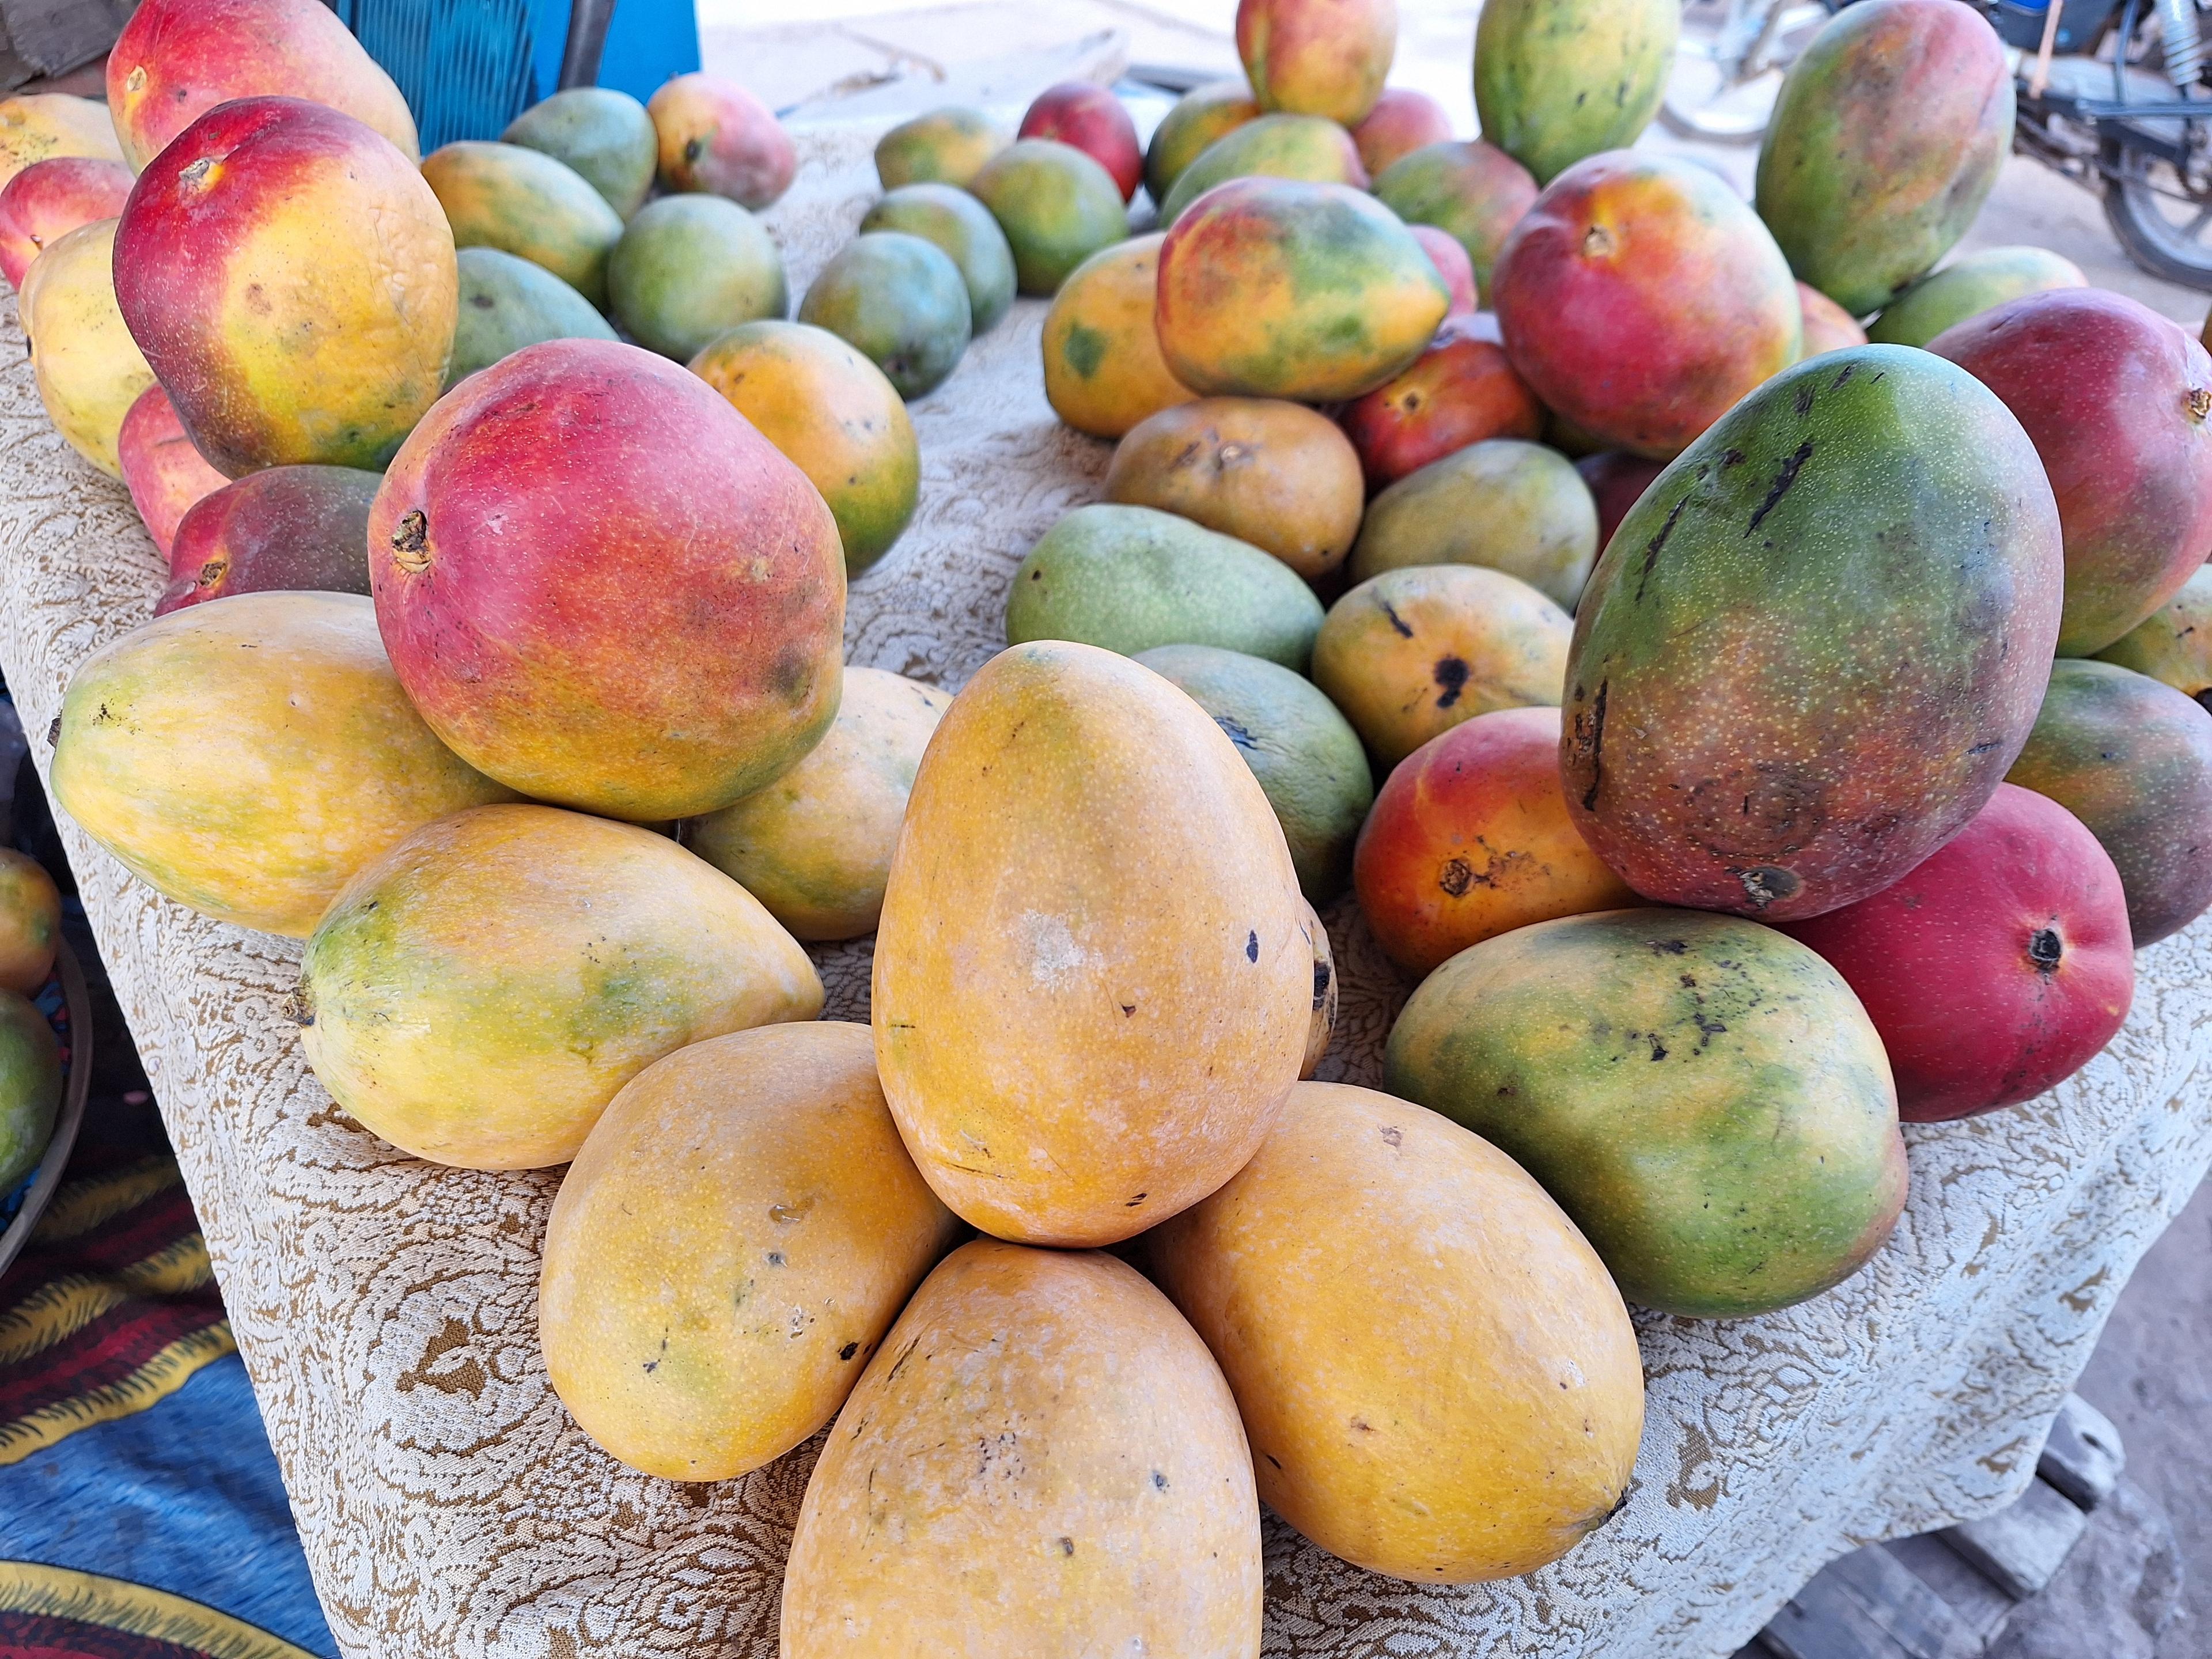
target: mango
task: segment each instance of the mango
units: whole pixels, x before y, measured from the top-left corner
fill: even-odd
[[[1142,507],[1100,504],[1079,507],[1064,516],[1035,544],[1015,573],[1006,611],[1006,636],[1011,646],[1042,640],[1073,640],[1127,655],[1164,644],[1197,643],[1247,653],[1303,672],[1322,622],[1322,607],[1310,588],[1290,568],[1258,548],[1162,511]]]
[[[1460,241],[1437,227],[1410,223],[1407,227],[1445,283],[1449,297],[1447,318],[1474,313],[1480,302],[1472,261]]]
[[[405,155],[349,116],[287,99],[248,99],[212,109],[169,144],[143,172],[116,233],[114,272],[119,309],[198,450],[228,476],[291,462],[381,467],[440,393],[454,335],[458,288],[453,237],[439,199]]]
[[[1155,204],[1164,201],[1179,176],[1200,154],[1223,135],[1262,113],[1244,81],[1233,78],[1201,84],[1182,95],[1163,118],[1148,142],[1145,163],[1145,185]]]
[[[107,56],[105,67],[107,107],[124,160],[140,172],[188,126],[214,106],[234,100],[276,95],[331,107],[366,125],[396,147],[411,165],[420,157],[416,129],[404,96],[331,8],[314,0],[142,0]]]
[[[1762,142],[1756,170],[1754,204],[1799,277],[1830,295],[1855,317],[1881,309],[1937,264],[1975,219],[2012,144],[2015,93],[2008,50],[1984,16],[1940,0],[1869,0],[1838,13],[1816,35],[1786,73]]]
[[[1560,788],[1557,760],[1561,720],[1556,708],[1528,707],[1493,710],[1455,726],[1424,744],[1392,770],[1359,832],[1352,869],[1362,913],[1391,961],[1410,975],[1423,976],[1465,948],[1537,921],[1632,905],[1637,897],[1588,846],[1573,825]]]
[[[1313,945],[1314,971],[1312,1008],[1306,1044],[1299,1073],[1300,1080],[1310,1079],[1330,1048],[1340,1006],[1340,986],[1335,970],[1334,952],[1326,930],[1310,901],[1304,902],[1301,921]]]
[[[2212,711],[2207,694],[2212,691],[2212,569],[2199,569],[2151,617],[2096,654],[2099,659],[2144,674],[2183,692]]]
[[[1543,1184],[1589,1241],[1629,1302],[1670,1314],[1734,1319],[1770,1311],[1815,1296],[1854,1273],[1887,1239],[1906,1197],[1908,1171],[1889,1064],[1871,1022],[1841,975],[1805,945],[1753,922],[1698,912],[1647,908],[1573,916],[1518,929],[1462,951],[1422,982],[1393,1028],[1385,1054],[1386,1087],[1485,1135]]]
[[[217,920],[305,939],[346,881],[416,828],[468,807],[512,798],[507,790],[471,769],[441,744],[410,702],[387,658],[370,601],[356,595],[270,592],[161,617],[106,645],[80,664],[64,696],[51,777],[57,801],[87,833],[163,895]]]
[[[1664,459],[1677,453],[1747,393],[1800,358],[1803,313],[1790,267],[1765,228],[1720,175],[1682,158],[1618,151],[1583,160],[1555,179],[1508,235],[1490,291],[1504,343],[1516,370],[1547,406],[1608,447]]]
[[[1032,101],[1018,128],[1017,139],[1048,139],[1067,143],[1096,159],[1114,179],[1125,203],[1133,197],[1143,177],[1143,157],[1128,112],[1110,88],[1089,82],[1070,81],[1050,86]]]
[[[1621,451],[1602,451],[1576,460],[1576,467],[1591,492],[1597,510],[1601,550],[1608,542],[1629,511],[1666,468],[1664,463]]]
[[[954,185],[927,181],[890,191],[863,216],[859,230],[863,234],[881,230],[901,231],[922,237],[940,247],[959,269],[969,293],[972,332],[980,335],[996,325],[1011,307],[1017,289],[1012,250],[997,222],[974,196]]]
[[[717,195],[677,195],[647,204],[629,221],[607,261],[606,284],[610,310],[638,344],[685,362],[727,330],[763,319],[782,319],[790,300],[781,255],[764,228],[744,209]]]
[[[2033,446],[1992,394],[1943,360],[1914,349],[1871,345],[1826,355],[1786,370],[1731,410],[1649,487],[1612,537],[1578,606],[1561,761],[1569,805],[1589,844],[1638,891],[1659,901],[1794,921],[1844,905],[1889,884],[1949,839],[1984,803],[2027,738],[2057,634],[2058,517]]]
[[[116,130],[106,108],[97,101],[60,94],[22,94],[0,100],[0,186],[4,186],[26,167],[49,158],[78,156],[125,161]]]
[[[1329,902],[1343,890],[1350,874],[1353,844],[1375,794],[1373,779],[1358,735],[1327,697],[1299,674],[1264,659],[1206,645],[1166,645],[1137,653],[1136,659],[1177,686],[1215,720],[1251,770],[1274,811],[1308,904]]]
[[[1257,1659],[1265,1585],[1251,1462],[1234,1400],[1206,1348],[1157,1289],[1111,1255],[1034,1250],[981,1239],[957,1249],[921,1285],[854,1389],[810,1475],[783,1581],[780,1653],[787,1659],[957,1653],[966,1659],[1086,1659],[1105,1654],[1142,1654],[1152,1659]]]
[[[1314,681],[1344,713],[1386,770],[1438,733],[1463,720],[1494,709],[1535,705],[1558,706],[1572,625],[1559,606],[1517,578],[1476,565],[1449,564],[1393,569],[1352,587],[1332,605],[1314,643],[1312,668]]]
[[[1410,88],[1385,88],[1369,113],[1352,128],[1352,135],[1364,167],[1370,175],[1378,173],[1407,154],[1452,137],[1450,118],[1439,103],[1426,94]]]
[[[60,1105],[64,1073],[59,1044],[44,1014],[27,997],[0,988],[0,1196],[10,1193],[38,1168],[52,1133]]]
[[[1250,1438],[1260,1497],[1318,1547],[1368,1570],[1419,1583],[1457,1583],[1523,1574],[1560,1557],[1607,1520],[1626,1498],[1644,1416],[1642,1364],[1633,1325],[1598,1255],[1538,1183],[1497,1147],[1432,1111],[1366,1089],[1302,1082],[1252,1161],[1216,1194],[1169,1222],[1144,1242],[1154,1276],[1220,1361]]]
[[[1801,358],[1815,356],[1830,350],[1868,343],[1869,336],[1847,312],[1820,291],[1801,281],[1796,283],[1800,303],[1802,326]]]
[[[822,986],[804,951],[742,887],[654,831],[542,805],[486,805],[422,827],[361,871],[333,902],[308,941],[291,1008],[308,1062],[337,1103],[372,1132],[416,1156],[451,1166],[491,1170],[550,1167],[570,1161],[617,1091],[653,1060],[694,1042],[763,1024],[812,1018],[821,1008]]]
[[[1449,306],[1449,292],[1419,245],[1387,208],[1346,185],[1244,178],[1218,187],[1180,218],[1161,247],[1156,319],[1163,356],[1175,378],[1202,394],[1253,395],[1321,402],[1357,397],[1403,371],[1429,343]]]
[[[1924,347],[1949,327],[2028,294],[2085,287],[2087,280],[2080,267],[2061,255],[2039,246],[2011,246],[1973,251],[1915,282],[1896,297],[1867,328],[1866,337],[1875,342]]]
[[[60,938],[62,901],[52,878],[35,860],[10,848],[0,848],[0,988],[31,996],[43,989],[52,972]]]
[[[644,204],[653,182],[658,160],[658,133],[650,113],[633,95],[610,88],[584,85],[557,91],[519,114],[500,135],[500,142],[541,151],[566,164],[593,186],[622,218],[627,221]]]
[[[1430,347],[1401,374],[1346,406],[1338,418],[1358,455],[1368,487],[1379,490],[1472,444],[1494,439],[1534,440],[1544,433],[1544,408],[1512,366],[1496,330],[1494,318],[1479,314],[1448,317]]]
[[[1369,178],[1349,134],[1337,123],[1315,115],[1266,114],[1231,130],[1194,159],[1180,175],[1158,210],[1161,228],[1170,228],[1194,200],[1215,186],[1236,177],[1270,177],[1343,185],[1364,190]]]
[[[775,1460],[826,1424],[843,1403],[908,1297],[954,1241],[960,1225],[916,1174],[884,1102],[865,1025],[813,1022],[766,1026],[710,1038],[669,1054],[639,1073],[614,1097],[562,1180],[547,1227],[538,1310],[541,1344],[554,1389],[587,1435],[615,1457],[652,1475],[690,1481],[728,1480]]]
[[[1151,414],[1196,396],[1168,370],[1155,326],[1158,263],[1163,234],[1134,238],[1103,250],[1079,265],[1054,296],[1042,331],[1043,375],[1048,400],[1064,423],[1093,436],[1118,439]]]
[[[607,270],[610,256],[623,233],[623,221],[595,188],[563,162],[541,151],[512,144],[466,140],[444,146],[423,161],[422,173],[446,212],[457,247],[489,246],[513,254],[547,269],[603,311],[608,305]]]
[[[1324,117],[1350,128],[1368,117],[1382,94],[1397,45],[1396,0],[1242,0],[1236,16],[1236,44],[1256,100],[1262,109]]]
[[[2112,663],[2060,659],[2051,667],[2049,685],[2030,735],[2005,781],[2054,799],[2086,825],[2113,861],[2124,890],[2132,940],[2137,949],[2179,932],[2212,904],[2212,714],[2171,686]]]
[[[458,302],[454,345],[445,378],[446,389],[527,345],[550,339],[574,337],[613,340],[618,337],[597,308],[566,283],[542,266],[490,246],[472,246],[457,251]]]
[[[896,541],[913,516],[918,499],[920,451],[900,392],[872,362],[835,334],[807,324],[765,320],[743,325],[720,337],[692,360],[690,368],[720,393],[816,486],[835,519],[848,579],[872,568]]]
[[[171,580],[154,614],[244,592],[283,590],[369,592],[366,523],[381,476],[356,469],[310,465],[269,468],[230,483],[195,504],[179,523],[171,554]]]
[[[165,562],[168,559],[176,530],[185,513],[197,501],[230,482],[201,456],[185,431],[166,392],[155,383],[142,392],[125,415],[118,434],[117,450],[121,475],[155,548]]]
[[[969,179],[967,188],[990,210],[1006,234],[1013,254],[1020,293],[1051,296],[1084,260],[1128,236],[1126,205],[1110,173],[1086,153],[1053,140],[1024,139],[994,155]]]
[[[1953,326],[1929,343],[1928,350],[1960,365],[2000,398],[2031,439],[2057,501],[2066,575],[2057,649],[2066,657],[2100,651],[2152,614],[2212,556],[2212,355],[2185,330],[2134,299],[2101,289],[2062,289],[2022,296]]]
[[[647,823],[710,811],[772,782],[813,747],[834,719],[842,655],[845,571],[833,516],[807,478],[702,378],[623,343],[561,339],[528,347],[465,381],[436,406],[394,459],[371,514],[368,537],[376,613],[398,675],[428,724],[473,763],[538,799]]]
[[[135,178],[121,162],[96,157],[55,156],[29,165],[0,187],[0,273],[12,288],[21,291],[29,267],[46,245],[79,227],[119,216]]]
[[[1485,141],[1460,142],[1445,139],[1406,155],[1376,174],[1371,185],[1377,198],[1409,224],[1425,224],[1443,230],[1459,242],[1468,256],[1480,290],[1489,292],[1497,260],[1509,233],[1535,202],[1540,192],[1536,179],[1519,161]]]
[[[1170,407],[1148,417],[1125,435],[1115,451],[1103,485],[1108,501],[1170,512],[1269,552],[1310,582],[1340,564],[1359,529],[1364,493],[1358,458],[1341,430],[1324,416],[1300,404],[1270,399],[1212,398]]]
[[[856,237],[830,259],[810,288],[798,311],[799,321],[827,330],[854,346],[879,369],[904,399],[921,398],[941,384],[957,365],[972,336],[967,287],[958,267],[936,244],[904,232],[878,231]]]
[[[921,757],[951,698],[942,691],[885,671],[847,665],[836,720],[821,742],[792,769],[766,788],[713,813],[687,821],[681,834],[684,845],[744,887],[796,938],[807,942],[853,939],[874,931],[905,811]]]
[[[657,132],[659,180],[671,192],[706,192],[730,198],[749,210],[763,210],[785,194],[796,171],[796,150],[789,136],[766,105],[746,88],[717,77],[694,71],[670,78],[653,93],[645,106]]]
[[[21,294],[20,313],[38,393],[49,417],[71,447],[110,477],[121,477],[118,442],[125,417],[155,378],[119,310],[112,270],[119,220],[109,219],[83,226],[58,239],[38,259]]]
[[[880,182],[886,191],[917,182],[940,182],[964,189],[983,165],[1012,142],[1008,135],[980,112],[961,106],[950,106],[920,115],[890,129],[875,145],[874,160]]]
[[[1486,567],[1519,578],[1570,612],[1576,604],[1597,553],[1597,518],[1594,500],[1571,462],[1543,446],[1509,438],[1473,443],[1392,483],[1370,503],[1351,560],[1352,580],[1361,582],[1386,570],[1412,566],[1458,563]]]
[[[1480,128],[1488,139],[1528,168],[1539,185],[1547,185],[1567,167],[1592,155],[1632,146],[1655,115],[1674,68],[1680,9],[1677,0],[1500,0],[1482,9],[1474,41],[1474,84]]]
[[[955,699],[922,758],[890,876],[873,960],[872,1021],[884,1093],[925,1180],[965,1220],[1001,1237],[1073,1247],[1109,1243],[1133,1236],[1213,1191],[1250,1157],[1297,1073],[1310,1024],[1314,950],[1301,925],[1297,875],[1268,799],[1221,729],[1170,682],[1127,659],[1079,643],[1018,644],[988,663]]]

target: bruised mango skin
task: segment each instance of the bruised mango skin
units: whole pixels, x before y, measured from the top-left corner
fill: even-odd
[[[200,453],[229,477],[288,462],[381,467],[440,392],[455,331],[458,277],[453,234],[437,198],[412,163],[385,139],[341,113],[288,98],[253,98],[216,106],[179,136],[143,172],[117,231],[114,268],[118,301],[127,323]]]
[[[1984,803],[2027,738],[2057,634],[2063,569],[2057,508],[2033,445],[1994,394],[1943,360],[1911,348],[1870,345],[1829,354],[1789,368],[1728,414],[1646,489],[1607,544],[1577,610],[1561,761],[1569,806],[1592,847],[1639,892],[1662,902],[1793,921],[1839,907],[1886,886],[1948,841]]]
[[[458,247],[494,247],[544,267],[603,311],[608,305],[608,263],[623,233],[623,220],[589,182],[553,155],[517,144],[465,141],[445,146],[423,161],[422,173],[447,215]]]
[[[1232,78],[1203,84],[1185,94],[1162,118],[1148,143],[1145,163],[1145,184],[1155,204],[1164,202],[1176,181],[1196,157],[1218,138],[1262,113],[1243,80]]]
[[[414,703],[459,753],[534,798],[645,823],[708,812],[766,785],[810,750],[835,717],[846,585],[835,519],[807,478],[702,379],[648,352],[621,343],[566,339],[530,346],[466,380],[438,404],[393,461],[369,519],[371,578],[380,628]]]
[[[1184,694],[1141,665],[1084,644],[1049,641],[1013,647],[988,663],[953,702],[922,760],[892,866],[873,960],[872,1019],[885,1094],[926,1180],[965,1219],[1000,1237],[1073,1247],[1129,1237],[1210,1192],[1247,1159],[1297,1074],[1310,1025],[1314,956],[1301,924],[1297,874],[1268,799],[1221,729]]]
[[[773,1461],[827,1423],[859,1379],[900,1307],[960,1231],[913,1168],[880,1093],[866,1026],[813,1021],[762,1027],[692,1043],[648,1066],[617,1093],[563,1179],[548,1224],[538,1305],[548,1373],[563,1403],[600,1447],[644,1473],[688,1481],[726,1480]]]
[[[125,417],[155,378],[118,310],[111,268],[118,220],[109,219],[81,227],[58,239],[35,262],[21,296],[21,315],[40,402],[64,439],[86,459],[112,477],[123,475],[118,445]]]
[[[1435,265],[1397,217],[1371,198],[1343,185],[1268,179],[1242,179],[1221,185],[1191,205],[1169,233],[1160,252],[1156,320],[1163,356],[1175,378],[1200,393],[1278,397],[1313,403],[1358,397],[1401,372],[1426,348],[1449,309],[1450,295]]]
[[[1474,85],[1480,128],[1486,137],[1528,167],[1539,184],[1547,184],[1569,166],[1593,154],[1632,146],[1656,112],[1674,61],[1680,10],[1676,0],[1499,0],[1483,8],[1475,35]]]
[[[1972,224],[2012,146],[2015,93],[2007,50],[1980,14],[1936,0],[1869,0],[1844,10],[1826,23],[1787,72],[1763,140],[1756,171],[1754,204],[1799,277],[1827,294],[1856,317],[1880,309],[1935,265]]]
[[[1369,178],[1350,136],[1340,125],[1317,116],[1266,114],[1233,129],[1205,149],[1183,170],[1159,207],[1159,226],[1169,228],[1198,196],[1231,178],[1259,176],[1295,179],[1366,188]]]
[[[1164,235],[1155,234],[1130,240],[1097,253],[1075,270],[1054,297],[1042,328],[1042,349],[1047,399],[1065,423],[1092,436],[1117,439],[1159,410],[1188,402],[1198,395],[1176,378],[1164,361],[1156,326],[1158,256]]]
[[[1262,109],[1324,117],[1346,127],[1356,126],[1370,113],[1381,95],[1395,52],[1398,19],[1395,0],[1241,0],[1236,16],[1236,42],[1256,100]]]
[[[408,700],[378,637],[371,602],[356,594],[269,592],[186,610],[139,628],[94,653],[77,669],[64,698],[52,778],[57,799],[80,826],[158,891],[206,915],[276,933],[305,939],[346,881],[419,826],[468,807],[511,799],[510,792],[468,768],[438,741]]]
[[[787,1659],[889,1659],[958,1653],[965,1659],[1089,1659],[1109,1653],[1163,1659],[1257,1659],[1264,1588],[1251,1459],[1232,1396],[1204,1345],[1158,1291],[1111,1255],[1036,1250],[979,1239],[949,1255],[914,1296],[846,1404],[806,1486],[782,1588],[781,1652]]]
[[[836,720],[820,744],[791,770],[761,792],[684,825],[683,843],[746,888],[797,938],[810,942],[857,938],[875,929],[903,816],[921,756],[951,697],[947,693],[885,671],[848,665]]]
[[[763,1024],[813,1018],[822,1005],[821,984],[803,951],[740,886],[656,832],[548,807],[513,804],[465,811],[419,830],[354,878],[319,922],[306,949],[294,1011],[309,1064],[338,1103],[370,1130],[422,1158],[467,1169],[528,1169],[568,1163],[617,1090],[656,1058],[701,1039]]]
[[[1644,1420],[1643,1371],[1635,1330],[1602,1261],[1552,1198],[1504,1152],[1436,1113],[1367,1089],[1302,1082],[1255,1158],[1221,1190],[1144,1241],[1149,1266],[1222,1364],[1252,1443],[1261,1497],[1320,1547],[1369,1570],[1415,1583],[1456,1583],[1520,1575],[1556,1559],[1609,1519],[1626,1492]]]
[[[143,0],[112,49],[104,65],[108,110],[125,160],[140,171],[186,126],[216,104],[270,94],[297,98],[340,111],[378,131],[413,163],[419,156],[416,127],[401,91],[329,7],[313,0]]]
[[[1787,1306],[1822,1291],[1854,1273],[1887,1239],[1906,1199],[1907,1168],[1890,1066],[1873,1024],[1840,974],[1806,946],[1753,922],[1708,914],[1651,908],[1547,921],[1497,937],[1455,956],[1422,983],[1394,1027],[1386,1050],[1386,1085],[1492,1139],[1545,1186],[1598,1251],[1628,1301],[1668,1313],[1737,1318]]]

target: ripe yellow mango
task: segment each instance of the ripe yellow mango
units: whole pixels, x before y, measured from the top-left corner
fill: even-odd
[[[111,265],[118,220],[111,218],[84,225],[58,238],[40,254],[25,279],[21,311],[40,400],[61,435],[88,460],[112,477],[122,477],[117,443],[125,416],[155,377],[127,329],[117,303]]]

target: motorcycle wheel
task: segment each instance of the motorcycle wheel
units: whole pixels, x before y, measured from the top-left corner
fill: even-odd
[[[2107,220],[2118,240],[2133,262],[2153,276],[2202,291],[2212,292],[2212,194],[2190,194],[2166,162],[2142,151],[2108,142],[2104,151],[2106,174],[2104,204]]]

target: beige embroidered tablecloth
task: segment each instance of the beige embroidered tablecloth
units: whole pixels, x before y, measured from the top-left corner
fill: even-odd
[[[288,1486],[319,1594],[348,1659],[574,1659],[580,1655],[764,1659],[774,1653],[781,1565],[813,1448],[738,1482],[684,1486],[634,1474],[595,1450],[550,1392],[533,1334],[538,1244],[557,1173],[490,1176],[415,1163],[347,1121],[311,1078],[280,1006],[295,978],[297,945],[204,920],[159,898],[64,823],[86,904],[173,1135]],[[2029,1480],[2044,1432],[2131,1268],[2212,1160],[2212,925],[2143,951],[2136,1012],[2112,1049],[2051,1097],[1978,1121],[1911,1130],[1912,1200],[1892,1244],[1838,1291],[1780,1315],[1728,1323],[1641,1317],[1650,1413],[1631,1503],[1565,1561],[1521,1581],[1454,1589],[1406,1586],[1342,1565],[1268,1522],[1267,1652],[1306,1659],[1490,1654],[1705,1659],[1730,1653],[1826,1559],[1863,1541],[1925,1529],[1996,1509]],[[1095,498],[1109,449],[1059,427],[1042,400],[1036,345],[1042,307],[1024,301],[915,412],[923,448],[923,506],[906,539],[851,593],[850,658],[957,687],[1000,646],[1001,597],[1018,558],[1063,509]],[[10,305],[0,319],[0,659],[38,753],[73,665],[147,615],[161,583],[155,557],[121,489],[75,459],[42,418]],[[868,131],[821,128],[805,137],[800,185],[771,216],[799,293],[873,195]],[[1372,1084],[1401,987],[1346,903],[1327,917],[1342,967],[1344,1021],[1322,1076]],[[866,1018],[866,945],[820,951],[832,1016]]]

